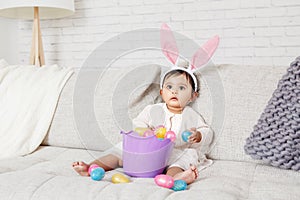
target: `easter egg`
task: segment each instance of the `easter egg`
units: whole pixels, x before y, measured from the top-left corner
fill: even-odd
[[[100,167],[98,167],[91,171],[91,176],[90,174],[92,180],[98,181],[102,179],[104,177],[105,173],[104,169]]]
[[[99,168],[100,167],[96,164],[92,164],[89,166],[88,173],[90,176],[91,174],[91,173],[95,168]]]
[[[130,181],[125,175],[118,173],[117,173],[113,175],[111,179],[113,184],[114,182],[115,184],[120,183],[129,183]]]
[[[180,191],[188,189],[187,188],[187,183],[183,180],[175,180],[174,183],[173,187],[171,189],[175,191]]]
[[[155,176],[154,180],[157,185],[163,187],[168,188],[172,188],[174,184],[174,180],[171,176],[162,174]]]
[[[189,131],[185,131],[183,132],[182,132],[181,136],[183,141],[188,142],[188,139],[189,137],[192,133]]]
[[[162,127],[160,127],[156,129],[155,132],[157,138],[163,139],[165,136],[166,132],[166,128]]]
[[[149,130],[149,128],[139,127],[137,127],[133,130],[141,136],[143,136],[145,131]]]
[[[146,130],[143,135],[145,137],[151,136],[154,135],[154,131],[153,131],[149,129],[150,130]]]
[[[170,139],[173,143],[176,139],[176,134],[172,131],[167,131],[165,135],[165,139]]]

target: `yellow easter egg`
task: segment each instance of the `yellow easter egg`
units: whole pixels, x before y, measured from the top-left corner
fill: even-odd
[[[129,183],[130,181],[125,175],[118,173],[117,173],[113,175],[112,178],[112,183],[116,184],[119,183]]]
[[[162,139],[165,137],[166,132],[166,128],[162,127],[158,128],[157,128],[155,133],[157,138]]]
[[[136,132],[141,136],[143,136],[144,132],[150,129],[148,128],[141,127],[137,127],[133,130]]]

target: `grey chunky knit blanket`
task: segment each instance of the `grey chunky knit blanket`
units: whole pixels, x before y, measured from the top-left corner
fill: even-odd
[[[286,169],[290,169],[300,171],[300,57],[297,57],[295,61],[291,63],[290,67],[287,70],[287,72],[278,83],[277,87],[267,105],[263,113],[262,113],[249,138],[246,139],[246,143],[244,147],[245,152],[255,159],[259,159],[265,161],[273,166],[274,166]]]

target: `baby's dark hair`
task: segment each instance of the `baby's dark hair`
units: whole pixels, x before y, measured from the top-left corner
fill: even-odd
[[[179,70],[173,70],[169,72],[164,76],[163,83],[164,85],[165,80],[173,76],[178,76],[183,74],[187,80],[190,85],[191,85],[192,89],[192,91],[195,91],[195,84],[193,80],[193,79],[190,74],[185,71],[181,70],[177,69]],[[200,84],[199,86],[199,82],[197,78],[196,77],[198,87],[196,92],[198,92],[199,88]]]

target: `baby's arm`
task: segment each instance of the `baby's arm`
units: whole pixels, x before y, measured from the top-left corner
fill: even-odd
[[[202,139],[202,135],[200,131],[199,131],[194,127],[190,129],[191,133],[192,133],[188,139],[188,142],[192,144],[197,143],[199,143]]]
[[[138,116],[132,120],[133,126],[134,129],[138,127],[148,128],[149,127],[150,115],[150,110],[151,106],[149,105],[145,107],[142,112],[140,112]]]
[[[212,138],[211,132],[209,126],[206,124],[201,120],[197,128],[191,128],[190,131],[192,132],[191,136],[190,136],[188,141],[191,145],[191,147],[196,148],[207,149],[211,142]]]

